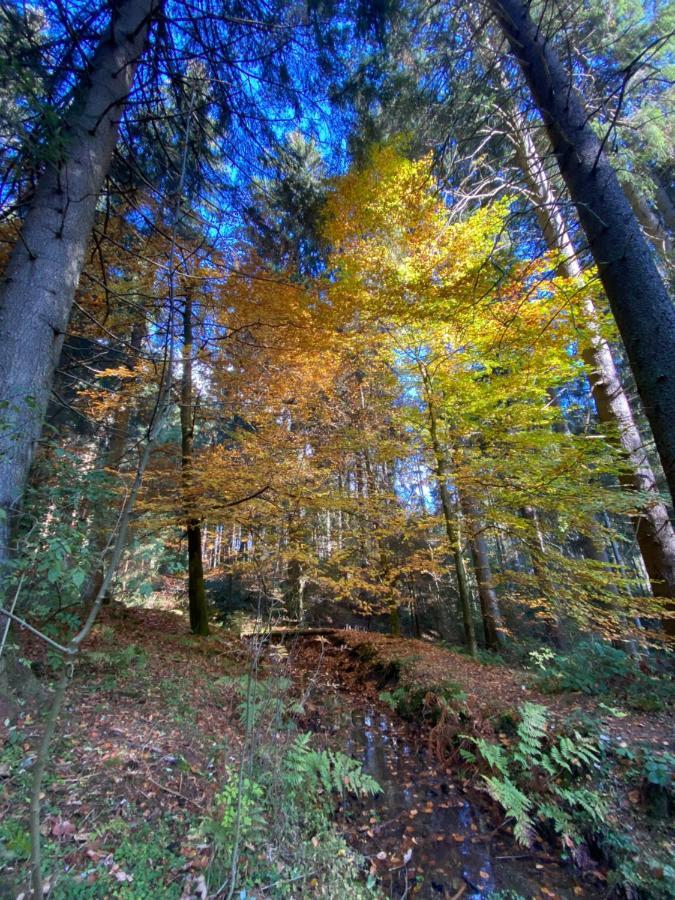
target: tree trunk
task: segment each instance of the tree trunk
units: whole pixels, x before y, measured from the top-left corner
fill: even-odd
[[[94,509],[90,528],[94,547],[92,555],[98,559],[98,564],[83,586],[80,599],[85,608],[89,608],[93,603],[103,582],[104,574],[107,567],[106,549],[112,524],[109,509],[102,507]],[[121,469],[128,445],[133,403],[118,398],[115,408],[107,446],[103,455],[102,466],[105,470],[117,473]],[[140,353],[146,329],[145,322],[133,324],[129,338],[129,346],[137,355]],[[127,357],[126,364],[130,369],[135,368],[137,358]],[[109,602],[111,596],[105,596],[104,602]]]
[[[486,647],[496,652],[505,645],[505,631],[498,600],[494,585],[487,543],[482,530],[483,524],[479,506],[470,496],[462,494],[460,502],[464,512],[469,534],[469,541],[478,588]]]
[[[299,559],[291,556],[286,566],[286,589],[284,592],[284,601],[289,617],[301,623],[305,616],[304,599],[305,589],[302,576],[302,565]]]
[[[673,249],[671,238],[659,217],[652,209],[646,199],[632,183],[628,182],[624,187],[624,191],[639,222],[648,238],[660,254],[665,259],[666,263],[672,265],[673,261],[672,256]]]
[[[133,81],[136,65],[145,47],[150,22],[159,0],[129,0],[113,6],[111,22],[80,81],[67,123],[68,141],[64,159],[56,165],[48,164],[39,181],[16,244],[8,262],[0,288],[0,402],[5,425],[0,450],[0,536],[0,563],[6,558],[13,515],[19,508],[46,409],[91,231],[97,203],[118,136],[118,124]]]
[[[675,596],[675,533],[665,504],[661,501],[655,477],[626,393],[623,388],[609,345],[602,335],[597,311],[590,296],[584,294],[582,304],[591,336],[591,345],[582,349],[582,357],[589,367],[591,387],[600,421],[616,431],[620,445],[632,469],[619,478],[624,488],[649,495],[653,498],[635,519],[636,536],[655,596],[671,599]],[[561,267],[563,274],[572,279],[581,278],[582,271],[555,192],[526,124],[517,110],[509,116],[516,147],[517,160],[536,200],[535,211],[549,248],[562,254]],[[663,619],[664,630],[671,636],[675,633],[675,619],[666,615]]]
[[[675,233],[675,206],[660,176],[657,172],[652,172],[652,180],[655,186],[655,202],[660,215],[666,227],[671,234]]]
[[[429,376],[421,366],[420,370],[424,387],[430,435],[435,464],[435,471],[440,497],[447,538],[453,556],[458,584],[458,590],[466,644],[471,655],[476,655],[477,645],[471,605],[471,597],[459,533],[453,513],[452,504],[447,484],[448,473],[446,459],[439,438],[436,411]]]
[[[625,347],[654,437],[671,493],[675,498],[675,310],[639,224],[603,151],[603,144],[594,132],[581,99],[546,36],[530,17],[528,4],[523,0],[488,0],[529,87],[534,101],[542,117],[561,173],[577,211]]]
[[[530,555],[533,571],[542,595],[552,605],[557,592],[549,576],[546,555],[546,546],[537,510],[532,506],[522,506],[521,513],[522,517],[532,523],[533,536],[526,539],[527,548]],[[559,618],[556,611],[552,609],[549,613],[546,624],[550,639],[558,647],[563,644]]]
[[[188,585],[190,629],[195,634],[205,636],[209,633],[202,554],[201,530],[199,521],[191,512],[192,501],[189,495],[191,487],[191,473],[193,458],[194,417],[193,408],[192,363],[192,299],[189,287],[186,292],[183,314],[183,337],[182,360],[181,401],[180,417],[181,423],[182,479],[187,516],[186,521],[188,549]]]

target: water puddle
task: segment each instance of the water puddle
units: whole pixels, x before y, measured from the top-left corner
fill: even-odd
[[[389,897],[450,898],[473,900],[501,892],[502,898],[570,898],[599,896],[544,851],[530,852],[519,847],[503,829],[495,830],[452,782],[452,773],[445,772],[423,751],[416,751],[408,742],[403,726],[373,707],[349,714],[345,730],[345,751],[363,763],[365,771],[380,783],[384,792],[363,807],[347,809],[355,846],[371,860],[371,869]]]

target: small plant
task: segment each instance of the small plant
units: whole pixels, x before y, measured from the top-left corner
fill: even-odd
[[[92,900],[110,897],[119,900],[148,900],[160,896],[169,900],[179,900],[182,892],[177,877],[185,860],[174,852],[175,834],[172,829],[176,823],[166,817],[152,823],[129,824],[127,828],[118,832],[117,826],[103,830],[107,837],[106,844],[114,861],[109,871],[100,870],[98,879],[92,883],[68,876],[57,881],[52,892],[55,900]]]
[[[101,651],[89,651],[85,654],[85,658],[92,666],[105,672],[119,673],[134,669],[138,674],[147,667],[147,652],[133,643],[119,650]]]
[[[0,861],[5,862],[10,862],[16,860],[25,860],[30,857],[31,849],[31,845],[30,834],[27,828],[15,819],[7,819],[0,824]]]
[[[265,719],[275,717],[280,725],[289,716],[300,714],[304,711],[298,701],[289,701],[289,692],[292,686],[291,680],[284,676],[252,681],[249,685],[249,675],[241,676],[224,676],[216,681],[217,686],[231,687],[240,698],[239,711],[241,721],[248,732]]]
[[[551,648],[543,647],[529,652],[528,656],[531,663],[535,668],[543,672],[546,672],[549,666],[556,659],[556,654]]]
[[[216,846],[221,849],[231,849],[236,839],[243,843],[258,840],[264,831],[266,823],[263,817],[265,790],[262,785],[247,777],[242,778],[240,782],[236,773],[230,772],[230,778],[215,799],[216,807],[219,811],[217,818],[208,818],[204,824],[204,831],[214,839]]]
[[[235,773],[231,769],[229,779],[215,799],[216,812],[204,821],[202,830],[213,842],[215,853],[210,879],[212,886],[230,882],[234,866],[237,888],[245,895],[252,894],[261,886],[280,882],[279,896],[295,896],[298,890],[314,891],[320,883],[323,896],[374,897],[375,886],[362,878],[363,862],[335,830],[334,817],[336,798],[344,803],[348,794],[360,797],[370,796],[381,790],[376,781],[364,771],[359,762],[336,750],[311,747],[311,733],[298,733],[293,716],[302,711],[299,702],[289,695],[291,680],[280,676],[259,681],[244,676],[221,678],[219,684],[229,686],[240,699],[240,719],[249,734],[261,735],[260,728],[272,726],[274,742],[254,739],[250,757],[243,762],[244,769]]]
[[[403,717],[408,719],[427,718],[431,724],[435,724],[444,712],[448,712],[462,706],[466,699],[466,695],[459,685],[451,681],[447,680],[437,684],[422,685],[404,683],[399,685],[392,691],[382,691],[379,695],[379,699]]]
[[[489,771],[483,778],[490,796],[499,803],[514,822],[514,835],[521,844],[530,846],[536,833],[537,823],[550,826],[568,847],[579,841],[581,822],[599,824],[606,811],[604,802],[598,793],[582,786],[587,772],[599,761],[599,749],[596,740],[574,729],[569,733],[555,735],[549,734],[547,709],[539,704],[525,703],[520,708],[520,720],[516,729],[516,740],[508,748],[481,738],[470,737],[477,753],[462,748],[459,752],[467,762],[485,764]]]
[[[343,796],[347,791],[362,797],[375,795],[382,790],[376,780],[364,772],[361,764],[344,753],[330,749],[318,751],[310,748],[311,732],[296,736],[288,749],[285,759],[284,783],[291,789],[316,793],[321,790],[329,793],[333,792]]]

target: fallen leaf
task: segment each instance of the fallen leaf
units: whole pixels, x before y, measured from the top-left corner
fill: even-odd
[[[51,833],[53,836],[60,837],[74,835],[76,831],[75,826],[67,820],[58,819],[51,827]]]

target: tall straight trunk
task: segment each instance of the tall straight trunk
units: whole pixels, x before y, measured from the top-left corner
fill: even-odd
[[[464,492],[459,499],[464,513],[469,535],[469,542],[479,595],[486,647],[491,650],[498,650],[505,645],[505,631],[494,583],[487,544],[483,531],[483,522],[479,504]]]
[[[545,541],[538,513],[535,507],[527,505],[521,508],[521,516],[532,524],[532,535],[526,539],[527,548],[531,559],[532,569],[543,597],[552,603],[557,592],[550,578],[549,574]],[[556,646],[562,646],[562,636],[559,619],[556,611],[551,611],[546,622],[546,626],[551,640]]]
[[[303,538],[301,522],[302,514],[300,504],[296,501],[287,514],[287,529],[286,536],[289,556],[286,565],[286,574],[284,588],[284,600],[288,616],[301,624],[304,617],[304,602],[305,580],[301,558],[295,555],[301,548]]]
[[[186,293],[183,314],[183,338],[182,361],[181,402],[180,416],[181,424],[182,476],[183,488],[186,495],[186,506],[188,513],[186,520],[188,547],[188,584],[190,628],[193,633],[204,636],[209,633],[202,555],[201,529],[199,520],[191,514],[190,505],[191,474],[193,459],[194,416],[193,407],[192,350],[193,341],[192,332],[192,298],[189,287]]]
[[[526,0],[488,0],[521,70],[546,128],[559,169],[575,206],[626,350],[651,428],[671,493],[675,498],[675,308],[659,273],[650,248],[612,167],[604,155],[602,142],[594,132],[581,98],[546,36],[531,18]]]
[[[601,332],[598,313],[590,296],[585,292],[582,297],[582,305],[590,332],[591,344],[582,350],[582,356],[590,370],[591,388],[600,421],[616,431],[620,445],[631,469],[620,476],[622,487],[653,497],[634,520],[637,541],[647,570],[654,595],[672,600],[675,595],[675,533],[666,507],[660,498],[655,477],[629,402],[614,361],[611,349]],[[535,210],[548,246],[561,254],[561,271],[570,279],[580,279],[582,272],[556,193],[523,117],[515,110],[509,116],[518,161],[536,201]],[[675,635],[675,619],[664,615],[663,624],[667,634]]]
[[[440,495],[446,533],[455,567],[466,645],[471,655],[477,655],[477,643],[471,605],[471,596],[458,526],[456,522],[447,483],[448,474],[446,458],[439,438],[437,417],[430,378],[423,366],[419,368],[422,377],[429,428],[435,465],[435,473]]]
[[[112,5],[111,21],[79,83],[66,125],[67,143],[63,158],[58,164],[48,164],[39,182],[0,285],[0,402],[5,426],[0,449],[0,524],[0,564],[7,556],[12,518],[19,507],[44,418],[94,218],[96,206],[118,136],[118,124],[130,91],[137,63],[146,46],[149,24],[160,0],[130,0]]]

